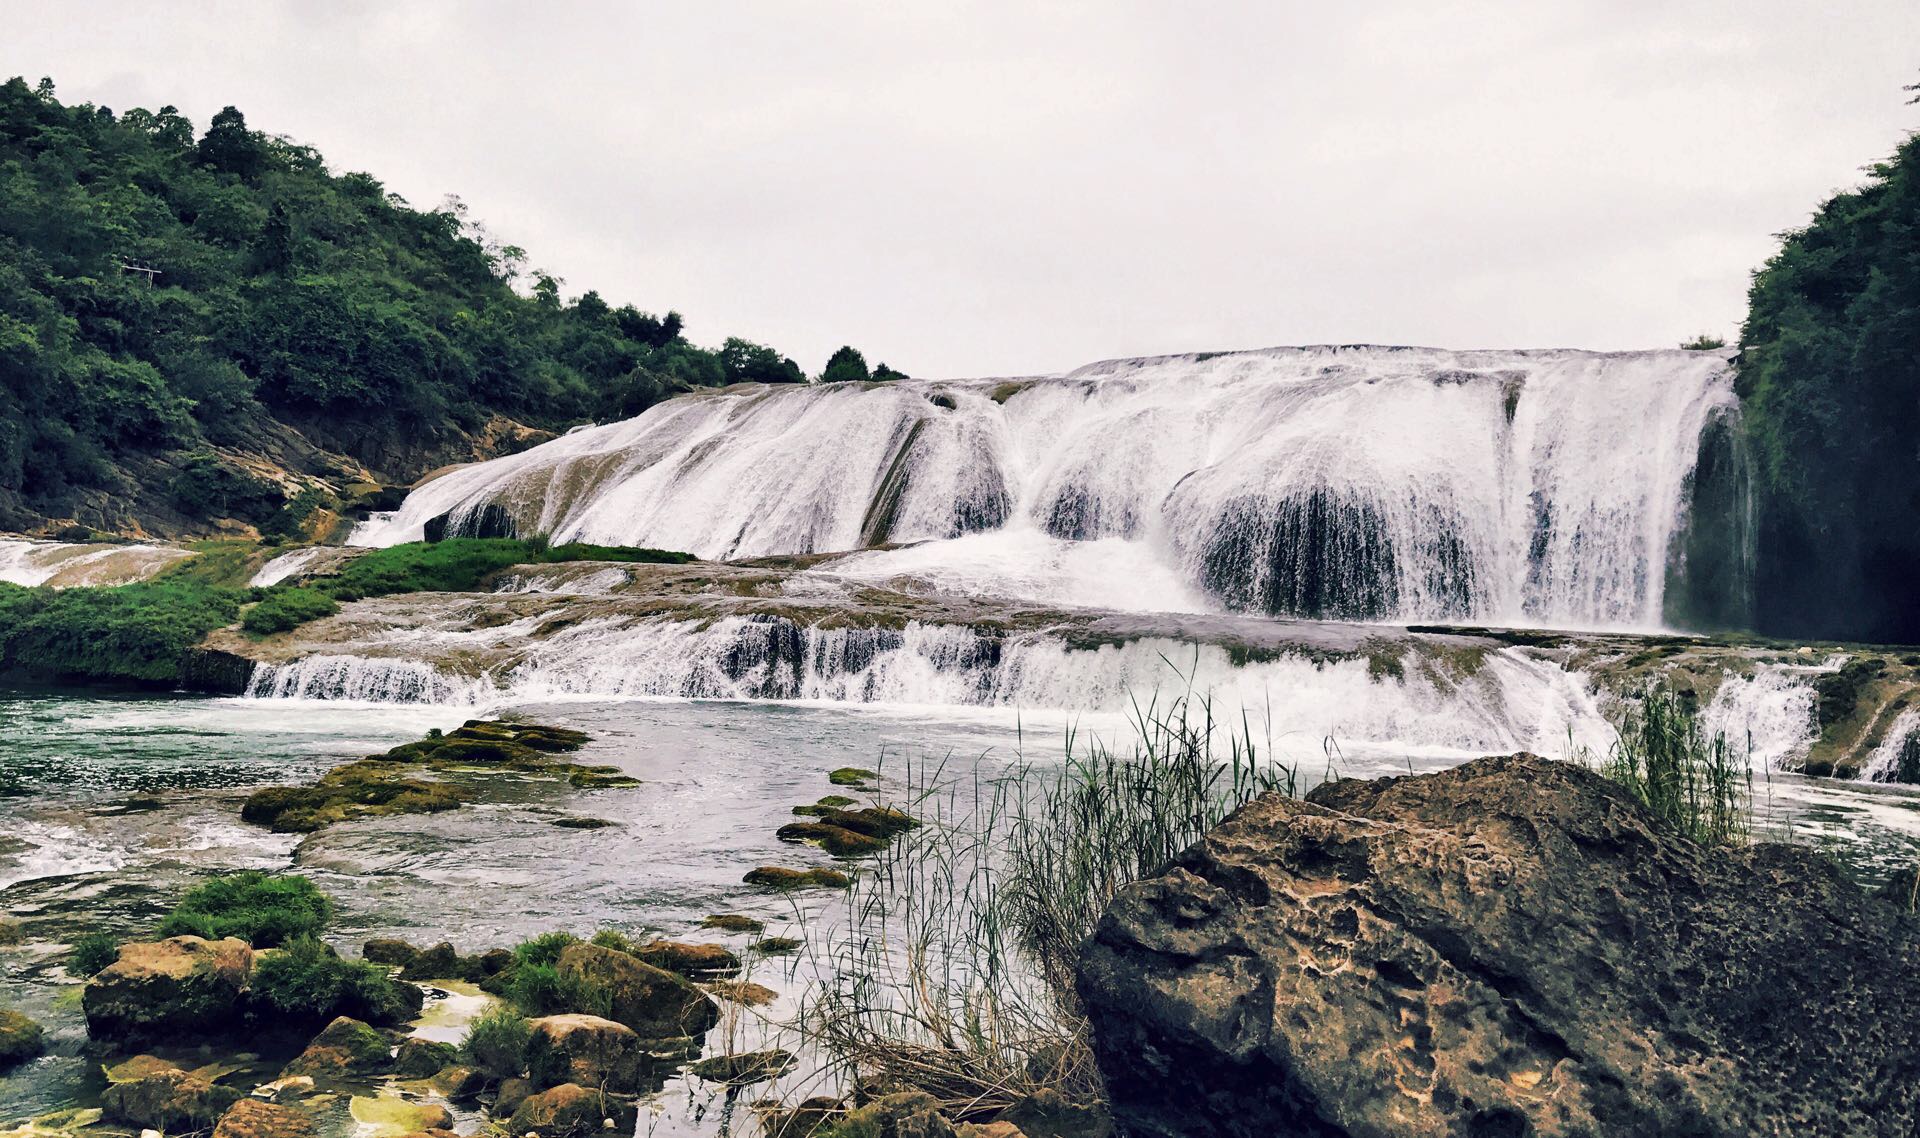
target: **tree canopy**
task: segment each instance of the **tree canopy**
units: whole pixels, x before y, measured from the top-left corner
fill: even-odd
[[[496,413],[551,430],[588,419],[627,417],[678,391],[736,382],[803,383],[800,366],[773,349],[735,337],[714,351],[689,343],[679,313],[651,314],[587,291],[569,304],[553,275],[527,271],[525,251],[496,241],[454,197],[432,209],[414,207],[366,173],[334,173],[313,148],[254,130],[236,107],[219,111],[202,134],[172,106],[124,111],[58,101],[52,84],[15,78],[0,86],[0,529],[25,516],[58,516],[86,493],[128,493],[127,458],[237,445],[277,419],[321,445],[408,479],[421,472],[394,458],[425,440],[477,429]]]

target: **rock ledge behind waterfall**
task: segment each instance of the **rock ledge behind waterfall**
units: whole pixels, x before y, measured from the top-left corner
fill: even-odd
[[[1705,849],[1667,830],[1611,783],[1574,764],[1518,755],[1480,760],[1434,775],[1326,784],[1302,802],[1269,795],[1239,811],[1159,875],[1121,892],[1086,947],[1078,978],[1119,1125],[1133,1136],[1444,1136],[1913,1134],[1920,1115],[1920,926],[1898,905],[1869,895],[1813,851],[1770,843],[1733,851]]]

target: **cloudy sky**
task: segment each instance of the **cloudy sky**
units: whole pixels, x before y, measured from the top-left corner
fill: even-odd
[[[318,146],[336,170],[363,169],[422,206],[455,192],[498,234],[579,291],[657,311],[678,308],[701,343],[736,334],[775,344],[813,371],[843,341],[920,376],[1053,372],[1111,356],[1323,342],[1620,348],[1669,345],[1695,332],[1733,333],[1749,274],[1786,230],[1920,124],[1900,87],[1920,80],[1920,5],[1910,0],[1748,0],[1141,4],[694,3],[139,3],[6,0],[0,74],[52,75],[62,98],[124,108],[175,103],[200,126],[224,104],[239,105],[253,127]]]

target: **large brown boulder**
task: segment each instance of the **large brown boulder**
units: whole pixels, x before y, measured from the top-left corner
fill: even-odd
[[[361,1021],[343,1016],[336,1018],[311,1041],[303,1052],[288,1063],[282,1072],[282,1076],[305,1076],[320,1080],[338,1080],[386,1073],[395,1069],[394,1046],[391,1037]]]
[[[20,1012],[10,1009],[0,1009],[0,1071],[4,1071],[24,1061],[38,1056],[44,1052],[44,1031],[40,1024]]]
[[[95,1040],[123,1044],[209,1034],[231,1026],[240,1015],[241,1001],[252,967],[252,949],[243,941],[231,938],[212,942],[196,936],[179,936],[156,942],[133,943],[122,946],[116,961],[89,979],[81,996],[90,1036]]]
[[[313,1121],[304,1111],[286,1106],[276,1105],[252,1098],[244,1098],[235,1103],[220,1118],[214,1129],[212,1138],[311,1138],[316,1133]]]
[[[1773,844],[1731,850],[1702,848],[1662,825],[1617,787],[1578,765],[1521,755],[1476,761],[1436,775],[1327,784],[1302,801],[1264,796],[1223,823],[1161,874],[1118,895],[1083,953],[1077,982],[1120,1130],[1132,1136],[1510,1136],[1911,1134],[1920,1122],[1920,926],[1894,906],[1869,896],[1813,851]]]
[[[688,980],[618,951],[584,943],[567,946],[558,959],[558,970],[564,975],[584,981],[606,992],[609,1000],[609,1017],[633,1029],[644,1038],[701,1035],[719,1021],[719,1005]]]
[[[545,1138],[588,1138],[605,1130],[631,1134],[638,1112],[631,1101],[568,1083],[528,1097],[514,1110],[508,1124],[509,1133],[517,1136],[536,1133]]]
[[[565,1014],[532,1019],[527,1062],[533,1083],[540,1088],[568,1082],[620,1092],[631,1093],[641,1091],[649,1073],[649,1057],[638,1033],[624,1024],[588,1014]]]
[[[240,1092],[234,1088],[217,1085],[202,1075],[175,1068],[163,1068],[108,1086],[100,1097],[103,1114],[110,1121],[168,1132],[204,1131],[213,1126],[226,1110],[240,1098]]]

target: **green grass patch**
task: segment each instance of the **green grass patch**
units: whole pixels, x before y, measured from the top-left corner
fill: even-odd
[[[526,1068],[526,1053],[532,1034],[530,1023],[524,1015],[510,1007],[498,1006],[483,1013],[472,1022],[460,1046],[462,1058],[483,1074],[495,1080],[519,1077]]]
[[[293,938],[281,950],[261,955],[250,982],[250,997],[277,1018],[288,1018],[323,1023],[343,1014],[373,1024],[392,1025],[404,1022],[419,1012],[424,998],[418,988],[393,980],[383,967],[362,961],[341,959],[331,947],[310,934]]]
[[[182,580],[101,588],[43,589],[0,584],[0,671],[53,678],[144,683],[176,683],[182,658],[211,631],[234,621],[244,594]]]
[[[159,924],[158,936],[195,935],[210,939],[237,937],[257,948],[273,947],[320,932],[332,915],[332,902],[305,877],[246,871],[216,877],[190,890],[172,912]]]
[[[81,935],[70,948],[66,963],[67,970],[75,976],[90,977],[116,962],[120,947],[120,939],[106,932],[92,932]]]
[[[266,635],[289,630],[311,620],[333,615],[339,611],[339,604],[334,598],[312,588],[292,587],[273,591],[247,611],[241,623],[244,630],[257,635]]]
[[[1665,685],[1649,687],[1638,701],[1628,707],[1616,725],[1620,739],[1599,766],[1601,773],[1627,790],[1659,818],[1694,840],[1707,844],[1743,844],[1750,836],[1751,767],[1747,753],[1735,750],[1723,732],[1709,733],[1700,722],[1697,701]]]
[[[338,574],[316,579],[309,585],[341,600],[423,591],[473,591],[492,574],[513,565],[595,561],[680,564],[694,560],[689,554],[651,549],[602,546],[574,543],[551,547],[539,540],[461,538],[431,543],[409,543],[372,551],[344,565]]]

